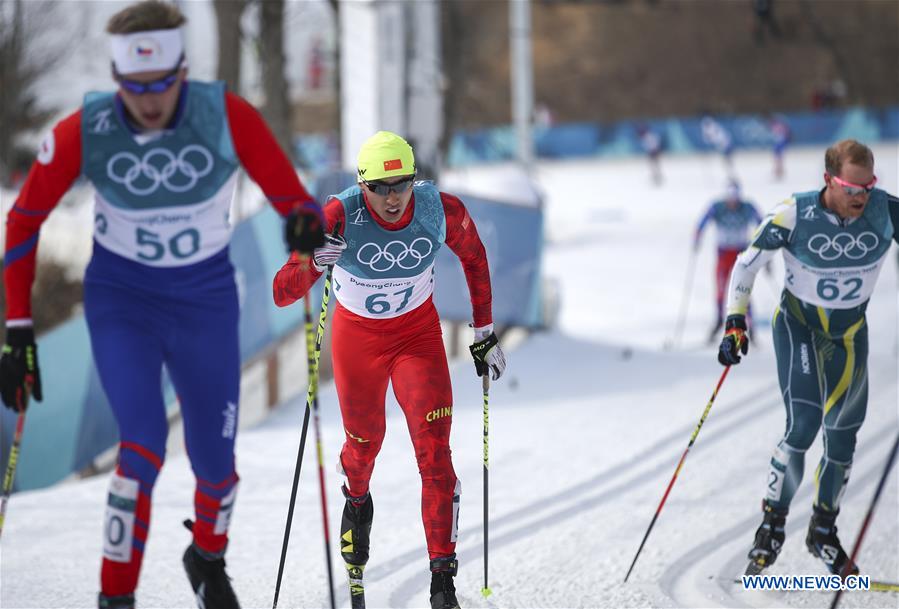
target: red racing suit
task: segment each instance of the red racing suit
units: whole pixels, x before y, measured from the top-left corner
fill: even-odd
[[[422,515],[430,559],[453,555],[455,550],[457,513],[460,485],[453,468],[449,443],[452,418],[452,391],[438,314],[430,296],[419,306],[390,319],[374,319],[352,312],[340,303],[340,290],[334,290],[337,300],[332,329],[332,354],[336,386],[345,430],[345,440],[340,457],[340,464],[347,477],[348,489],[354,497],[367,493],[375,461],[385,435],[385,397],[389,380],[406,418],[422,480]],[[475,327],[492,324],[490,276],[486,254],[475,225],[461,201],[452,195],[440,193],[446,224],[445,242],[461,261],[469,288]],[[286,306],[303,297],[321,274],[315,270],[310,258],[303,258],[294,253],[277,274],[273,283],[274,300],[278,306]],[[387,231],[397,231],[409,226],[414,214],[414,194],[403,216],[395,223],[386,222],[365,202],[368,219]],[[339,221],[342,235],[346,224],[345,211],[340,199],[332,198],[325,206],[326,230],[331,232]]]

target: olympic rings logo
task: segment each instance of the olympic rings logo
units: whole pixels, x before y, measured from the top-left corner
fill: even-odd
[[[855,236],[846,232],[836,234],[832,237],[820,233],[811,237],[808,242],[808,247],[811,252],[818,255],[822,260],[829,261],[835,260],[843,256],[851,260],[859,260],[872,251],[879,245],[879,239],[876,234],[867,231]]]
[[[418,237],[408,245],[398,240],[391,241],[382,249],[378,244],[370,242],[362,246],[357,253],[357,261],[377,272],[386,272],[397,266],[405,270],[415,269],[433,250],[433,243],[425,237]]]
[[[165,148],[154,148],[146,152],[141,158],[130,152],[120,152],[111,157],[107,164],[107,175],[112,181],[124,185],[128,191],[137,196],[145,196],[153,193],[161,186],[174,193],[182,193],[191,190],[201,178],[211,173],[214,165],[212,154],[203,146],[192,144],[182,149],[177,155]],[[172,179],[176,174],[182,177],[173,181]]]

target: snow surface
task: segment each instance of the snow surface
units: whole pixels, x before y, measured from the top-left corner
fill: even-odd
[[[696,441],[627,585],[622,579],[721,372],[713,348],[702,346],[713,318],[711,235],[699,257],[682,349],[667,350],[684,287],[693,227],[707,203],[724,189],[725,175],[718,157],[664,158],[665,186],[652,187],[644,159],[543,163],[538,166],[538,182],[546,197],[547,248],[543,272],[560,283],[562,308],[557,330],[532,336],[509,354],[508,374],[490,389],[490,598],[483,599],[482,476],[482,422],[480,385],[467,362],[452,367],[455,407],[452,442],[455,468],[463,484],[457,589],[462,607],[824,607],[831,594],[747,592],[731,580],[741,572],[758,521],[768,459],[785,426],[769,330],[776,281],[760,274],[754,298],[759,329],[748,358],[730,373]],[[14,496],[9,503],[0,559],[0,607],[93,607],[96,602],[106,481],[105,476]],[[241,482],[228,555],[228,569],[243,607],[271,606],[304,405],[301,397],[284,404],[265,422],[239,434],[237,452]],[[402,414],[390,395],[386,438],[371,482],[375,508],[371,558],[366,573],[368,607],[427,607],[428,563],[419,510],[420,481]],[[845,546],[853,544],[897,429],[897,271],[892,261],[886,265],[869,309],[871,398],[839,524]],[[154,491],[153,523],[137,595],[140,607],[193,607],[195,602],[179,561],[190,536],[179,523],[192,515],[193,478],[185,454],[170,457]],[[282,608],[328,606],[314,440],[310,430],[280,601]],[[821,181],[823,149],[788,151],[786,180],[773,181],[768,153],[737,153],[736,167],[747,194],[765,210],[795,191],[814,189]],[[896,469],[886,487],[858,562],[877,579],[899,580],[899,501]],[[333,385],[321,389],[322,423],[333,560],[339,606],[349,604],[336,538],[342,502],[334,464],[343,437]],[[805,479],[793,505],[785,547],[773,574],[824,574],[823,566],[805,551],[803,539],[811,509],[812,473],[822,449],[819,441],[808,454]],[[889,192],[899,192],[899,149],[893,144],[875,147],[878,177]],[[843,596],[845,607],[898,607],[898,595],[858,591]],[[452,176],[474,188],[490,180],[491,167]]]

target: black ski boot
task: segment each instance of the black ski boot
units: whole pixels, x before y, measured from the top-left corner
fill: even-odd
[[[456,597],[453,579],[457,572],[458,564],[454,554],[450,557],[440,558],[430,561],[432,576],[430,587],[430,601],[431,609],[461,609]]]
[[[813,506],[813,514],[810,521],[806,541],[806,545],[810,553],[824,561],[831,573],[844,577],[850,575],[857,575],[859,571],[858,566],[851,562],[849,557],[843,548],[837,535],[837,529],[835,521],[839,511],[833,512],[822,509],[817,506]]]
[[[226,564],[223,557],[211,555],[198,548],[192,542],[187,548],[183,556],[183,564],[192,587],[196,595],[197,604],[200,609],[241,609],[230,582],[230,578],[225,571]],[[192,522],[188,520],[183,524],[192,531]]]
[[[135,609],[135,596],[132,594],[116,596],[106,596],[100,593],[98,597],[98,609]]]
[[[341,553],[346,565],[348,576],[352,609],[365,609],[363,574],[369,555],[370,532],[373,520],[373,502],[369,492],[360,497],[352,497],[344,484],[342,491],[346,500],[341,522],[341,532],[340,537]]]
[[[748,555],[750,561],[746,571],[746,575],[757,575],[775,562],[785,540],[785,523],[788,510],[773,508],[767,501],[763,501],[763,521],[756,532],[753,546]]]

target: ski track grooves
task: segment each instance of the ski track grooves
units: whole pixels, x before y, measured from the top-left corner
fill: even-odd
[[[608,467],[590,478],[491,520],[490,549],[494,550],[546,526],[552,526],[576,516],[626,492],[639,489],[641,484],[662,474],[671,474],[680,458],[679,453],[634,473],[648,459],[675,443],[686,445],[697,422],[691,422],[670,433],[624,463]],[[774,382],[748,396],[732,398],[738,403],[734,406],[719,408],[716,434],[703,444],[708,446],[719,442],[741,428],[742,424],[782,399]],[[426,552],[425,546],[421,545],[372,569],[373,577],[366,584],[394,574]],[[389,605],[393,607],[406,606],[421,589],[421,575],[416,573],[405,580],[395,588],[390,597]],[[483,541],[472,544],[462,543],[481,536],[481,527],[468,527],[466,533],[460,533],[458,543],[465,548],[459,554],[460,561],[473,563],[481,561]],[[538,519],[527,521],[499,534],[495,532],[501,527],[524,519],[538,511],[563,502],[568,506],[547,513]],[[615,485],[594,494],[599,487],[620,477],[626,477]],[[756,401],[773,391],[776,395],[760,402]],[[722,424],[721,418],[732,419]],[[647,523],[652,515],[647,513]],[[350,599],[346,592],[343,597]]]
[[[659,579],[659,588],[680,607],[693,606],[708,607],[710,602],[723,593],[729,601],[724,607],[752,607],[756,605],[747,604],[733,593],[742,590],[739,583],[734,583],[734,579],[743,573],[748,560],[746,556],[750,543],[749,536],[758,523],[758,515],[754,514],[696,546],[687,552],[671,560],[671,564]],[[734,545],[733,539],[740,539],[740,549],[733,554],[732,558],[728,559],[714,577],[716,584],[714,588],[701,584],[696,590],[703,593],[702,603],[697,605],[697,598],[679,598],[676,588],[684,579],[699,582],[707,582],[707,575],[698,576],[695,571],[702,570],[702,558],[707,556],[710,551],[729,544]],[[855,480],[857,488],[866,488],[868,483],[876,481],[881,473],[881,465],[876,463]],[[881,447],[886,440],[893,438],[893,429],[883,429],[870,442],[872,447]],[[806,521],[794,517],[786,527],[787,535],[795,535],[797,530],[802,531],[807,525]],[[803,489],[794,496],[794,501],[808,501],[813,493],[813,485],[803,485]],[[782,595],[768,594],[769,597],[777,598]],[[684,564],[691,565],[684,569]]]
[[[671,561],[670,565],[659,579],[659,588],[678,606],[707,606],[723,594],[727,601],[726,607],[752,607],[757,605],[747,604],[734,592],[742,592],[742,586],[732,581],[742,573],[747,562],[746,553],[749,547],[749,535],[758,522],[758,515],[754,514],[693,547]],[[740,550],[735,550],[730,559],[724,561],[712,580],[716,584],[708,584],[708,575],[696,573],[703,570],[702,557],[708,556],[709,552],[727,545],[737,545],[732,542],[737,538],[741,540]],[[880,461],[872,463],[862,475],[853,478],[857,492],[878,480],[883,471]],[[866,450],[876,450],[893,437],[894,431],[892,427],[886,427],[869,439]],[[698,598],[685,598],[677,592],[678,586],[687,579],[695,583],[695,592],[703,595],[702,601],[697,605]],[[795,535],[797,530],[803,530],[808,525],[804,520],[793,518],[786,526],[787,535]],[[793,501],[808,501],[813,494],[814,485],[804,484]],[[783,593],[768,592],[765,596],[768,600],[767,606],[773,603],[782,605]],[[888,388],[877,393],[879,398],[888,392]],[[871,400],[869,408],[879,403],[879,400]]]

